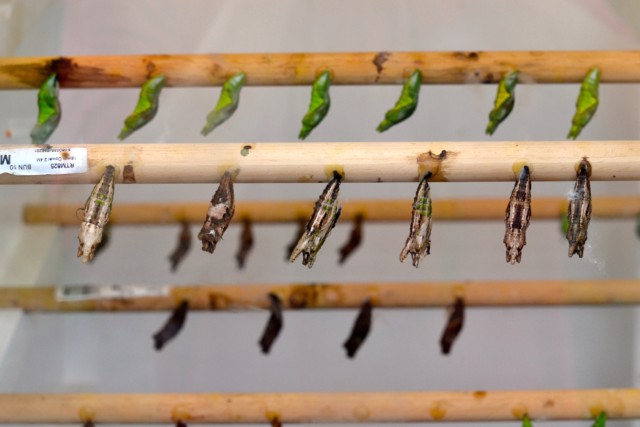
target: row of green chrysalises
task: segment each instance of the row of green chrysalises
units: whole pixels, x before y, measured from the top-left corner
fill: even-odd
[[[567,136],[568,139],[576,139],[579,135],[583,128],[587,125],[594,115],[597,109],[599,101],[599,85],[601,74],[600,68],[593,67],[587,73],[581,85],[580,91],[576,103],[576,111],[572,120],[572,125]],[[492,135],[500,123],[506,119],[512,111],[515,104],[515,87],[517,83],[519,73],[517,69],[506,74],[501,80],[499,84],[493,109],[489,116],[489,121],[485,134]]]
[[[38,94],[38,121],[31,132],[32,144],[44,144],[59,124],[61,117],[61,109],[58,97],[59,87],[57,76],[53,73],[42,85]],[[151,121],[157,113],[160,94],[165,82],[165,76],[161,75],[149,79],[143,85],[134,112],[125,119],[124,126],[118,137],[121,141]],[[201,132],[204,137],[231,117],[238,108],[241,90],[246,81],[246,74],[241,72],[232,76],[223,84],[219,99],[214,109],[207,115],[205,124]],[[568,138],[575,139],[595,114],[598,104],[598,89],[601,71],[595,66],[587,74],[582,84],[576,104],[576,110]],[[417,69],[405,80],[400,97],[393,108],[387,111],[384,118],[377,128],[377,132],[383,132],[409,118],[416,111],[422,79],[421,72]],[[311,100],[307,114],[303,118],[299,138],[303,140],[319,125],[329,112],[330,104],[329,90],[331,81],[331,72],[324,71],[318,75],[312,87]],[[517,69],[503,76],[499,84],[493,110],[489,113],[489,123],[486,129],[487,135],[492,135],[502,121],[508,117],[515,105],[515,89],[519,74]]]

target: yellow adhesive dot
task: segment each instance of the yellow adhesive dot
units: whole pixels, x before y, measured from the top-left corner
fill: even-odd
[[[525,159],[521,160],[519,160],[513,163],[512,168],[512,170],[516,179],[519,177],[520,172],[524,166],[528,166],[531,176],[533,173],[533,166]]]
[[[442,406],[440,403],[438,403],[431,407],[430,412],[431,415],[434,420],[439,420],[443,419],[446,415],[446,411]]]
[[[334,171],[338,172],[341,176],[343,181],[346,179],[346,175],[344,170],[344,166],[342,165],[332,164],[334,165],[326,165],[324,168],[324,172],[328,180],[329,180],[333,179],[333,173]]]

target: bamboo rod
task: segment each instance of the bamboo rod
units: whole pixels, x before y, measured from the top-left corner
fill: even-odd
[[[143,55],[84,56],[66,57],[26,57],[0,58],[0,89],[21,89],[38,87],[52,73],[57,73],[63,88],[89,88],[140,87],[149,77],[165,74],[167,86],[203,86],[220,85],[230,76],[243,70],[247,75],[246,85],[310,85],[320,70],[330,69],[332,73],[332,84],[358,85],[365,84],[400,84],[416,68],[421,69],[424,84],[496,83],[507,72],[518,69],[521,83],[580,83],[589,67],[598,66],[602,71],[602,83],[640,83],[640,51],[516,51],[470,52],[384,52],[215,54]]]
[[[115,204],[111,212],[110,225],[173,224],[184,221],[194,223],[201,223],[210,204],[204,203],[159,203]],[[242,222],[246,217],[253,223],[280,223],[293,222],[309,219],[316,200],[302,201],[240,201],[236,203],[235,214],[232,222]],[[435,220],[463,221],[468,220],[504,220],[507,197],[498,199],[434,199],[432,215]],[[412,200],[376,200],[346,200],[342,205],[341,222],[353,221],[357,216],[362,216],[368,222],[410,221]],[[27,204],[23,210],[24,222],[28,224],[55,224],[63,226],[78,226],[80,221],[77,216],[78,204]],[[633,196],[594,197],[591,218],[636,218],[640,213],[640,197]],[[532,198],[532,218],[537,219],[558,219],[567,212],[568,198]]]
[[[238,174],[235,180],[240,183],[263,182],[328,182],[334,170],[343,174],[345,182],[416,182],[420,176],[429,172],[433,174],[432,181],[513,181],[524,164],[529,165],[533,180],[540,181],[575,180],[577,164],[586,156],[592,164],[592,180],[640,180],[640,141],[518,142],[488,142],[446,142],[334,143],[215,143],[151,144],[93,144],[57,146],[53,148],[86,147],[88,152],[88,172],[83,174],[60,175],[20,176],[4,174],[0,176],[0,184],[69,183],[96,183],[107,165],[115,165],[119,184],[123,181],[123,168],[130,165],[126,182],[149,183],[207,183],[217,181],[227,169]],[[4,147],[8,149],[27,147],[14,145]]]
[[[190,424],[217,423],[242,423],[267,424],[276,418],[284,424],[297,423],[351,423],[457,421],[508,421],[521,420],[526,413],[532,420],[589,420],[605,410],[609,419],[629,419],[640,418],[640,389],[590,389],[584,390],[487,391],[413,392],[301,393],[249,394],[0,394],[0,423],[81,423],[89,421],[99,424],[175,423],[181,421]]]
[[[418,308],[450,306],[458,296],[464,299],[467,307],[511,306],[602,305],[623,305],[640,304],[640,280],[543,280],[539,281],[501,281],[398,283],[391,282],[351,284],[330,283],[310,284],[263,284],[176,286],[170,287],[134,285],[130,286],[89,286],[33,287],[0,287],[0,308],[19,308],[28,311],[141,311],[172,310],[185,300],[189,301],[189,308],[195,310],[226,310],[270,308],[269,293],[278,294],[285,309],[311,308],[315,309],[358,308],[368,297],[377,308]],[[136,297],[132,297],[134,289]]]

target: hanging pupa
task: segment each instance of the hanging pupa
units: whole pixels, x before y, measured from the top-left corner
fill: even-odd
[[[208,114],[205,125],[200,133],[204,136],[208,134],[231,117],[238,108],[240,96],[240,92],[246,81],[246,73],[239,72],[228,79],[223,86],[215,109]]]
[[[526,233],[531,215],[531,183],[529,167],[525,165],[521,169],[518,178],[512,191],[506,211],[505,222],[506,227],[504,240],[503,241],[506,247],[506,261],[512,264],[521,262],[522,249],[526,244]]]
[[[339,262],[342,265],[347,259],[360,245],[362,241],[362,226],[364,218],[362,214],[357,214],[353,221],[353,228],[351,232],[348,240],[339,250],[340,255]]]
[[[235,211],[233,184],[233,176],[228,170],[223,174],[218,187],[212,198],[204,223],[198,235],[198,239],[202,241],[202,250],[213,253],[219,240],[221,240],[224,233],[230,223]]]
[[[433,175],[429,171],[421,180],[416,193],[413,204],[412,217],[410,227],[410,233],[402,250],[400,256],[400,261],[404,262],[407,256],[411,254],[413,266],[417,268],[421,259],[430,253],[430,238],[432,223],[432,205],[428,180]]]
[[[59,84],[56,74],[52,74],[45,81],[40,88],[38,94],[38,117],[37,122],[30,133],[32,144],[44,144],[57,127],[61,119],[61,106],[58,98],[59,90]]]
[[[499,83],[493,109],[489,115],[489,122],[486,129],[486,135],[493,135],[499,124],[505,120],[512,111],[515,104],[515,87],[518,81],[519,71],[515,70],[508,73],[503,77]]]
[[[576,110],[572,122],[572,126],[567,137],[569,139],[576,139],[579,135],[584,127],[588,124],[596,112],[599,102],[599,85],[601,74],[600,68],[594,67],[587,73],[582,83],[576,103]]]
[[[441,350],[443,354],[449,354],[453,344],[463,328],[464,322],[464,311],[465,307],[464,300],[460,297],[456,298],[452,308],[446,325],[440,340]]]
[[[283,327],[283,320],[282,303],[279,297],[273,293],[269,293],[268,296],[270,300],[270,316],[259,343],[261,349],[264,354],[268,354],[273,344],[279,335]]]
[[[159,97],[165,81],[165,76],[161,75],[146,81],[143,85],[140,92],[138,102],[133,113],[126,118],[124,122],[124,126],[118,137],[121,140],[123,140],[148,123],[154,118],[158,110],[159,102]]]
[[[302,127],[299,135],[299,139],[304,140],[316,126],[320,124],[327,114],[330,107],[330,98],[329,91],[331,79],[331,75],[329,71],[324,71],[316,79],[312,87],[311,99],[308,111],[302,121]]]
[[[100,180],[94,187],[84,206],[83,211],[84,216],[78,237],[79,243],[77,256],[81,258],[83,263],[87,263],[93,259],[97,247],[102,240],[104,229],[108,223],[114,195],[115,173],[115,168],[109,164],[106,168]]]
[[[360,310],[352,328],[350,335],[343,345],[346,351],[348,358],[354,358],[358,350],[366,339],[371,329],[372,317],[372,302],[368,297],[360,308]]]
[[[239,269],[243,269],[245,265],[248,256],[252,248],[254,243],[254,239],[252,231],[252,224],[250,218],[244,218],[242,222],[242,230],[240,234],[240,246],[235,256],[237,263]]]
[[[182,261],[189,251],[191,247],[191,240],[192,240],[190,227],[188,222],[185,219],[181,224],[180,232],[178,236],[178,241],[176,247],[169,257],[172,272],[176,271],[178,266]]]
[[[393,108],[387,111],[383,120],[378,126],[376,130],[379,132],[383,132],[395,125],[409,118],[416,111],[422,79],[421,71],[417,69],[405,80],[400,97]]]
[[[189,302],[185,300],[178,305],[162,328],[152,336],[154,343],[154,348],[158,351],[162,350],[162,348],[180,332],[185,323],[189,307]]]
[[[306,226],[303,234],[298,241],[290,256],[290,261],[293,262],[302,254],[302,264],[311,268],[315,261],[316,256],[330,232],[334,227],[341,213],[341,206],[337,199],[338,199],[340,184],[342,177],[337,171],[334,171],[332,180],[328,183],[320,197],[316,203],[311,217]]]
[[[585,158],[580,162],[577,173],[577,177],[574,189],[570,196],[567,218],[569,224],[566,236],[569,243],[569,257],[576,253],[582,258],[585,244],[587,239],[587,231],[591,215],[591,192],[590,185],[591,165]]]

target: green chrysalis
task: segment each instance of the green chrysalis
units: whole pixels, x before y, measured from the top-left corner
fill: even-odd
[[[601,411],[594,422],[595,423],[591,426],[594,427],[605,427],[606,425],[606,413],[603,411]]]
[[[515,87],[518,81],[519,71],[515,70],[508,73],[502,78],[499,84],[493,108],[489,115],[489,122],[486,129],[486,135],[493,135],[499,124],[507,118],[513,109],[515,102]]]
[[[329,91],[331,76],[329,71],[325,71],[318,76],[313,85],[310,105],[307,113],[302,120],[302,127],[298,138],[304,140],[318,124],[322,121],[329,111],[330,105],[330,100]]]
[[[409,118],[414,112],[416,110],[418,101],[420,88],[422,80],[422,76],[420,71],[417,68],[405,82],[400,97],[393,108],[387,111],[383,120],[378,126],[376,130],[379,132],[383,132],[395,125]]]
[[[246,80],[246,75],[242,71],[232,76],[224,83],[215,109],[208,114],[205,125],[200,133],[204,136],[208,134],[231,117],[238,107],[239,103],[240,92]]]
[[[533,427],[532,423],[528,415],[526,414],[525,414],[522,421],[522,427]]]
[[[569,139],[576,139],[579,135],[581,131],[589,122],[595,113],[597,109],[599,101],[598,96],[598,91],[601,72],[599,68],[595,67],[588,72],[581,85],[580,93],[576,102],[576,110],[572,122],[572,126],[567,137]]]
[[[44,144],[57,127],[61,118],[61,106],[58,98],[59,86],[56,74],[51,74],[40,88],[38,94],[38,110],[39,108],[37,123],[33,128],[30,135],[32,140],[32,144]]]
[[[161,75],[146,81],[142,86],[138,102],[133,113],[125,119],[123,128],[118,137],[121,140],[123,140],[136,131],[151,121],[156,115],[158,108],[158,99],[165,81],[165,76]]]

